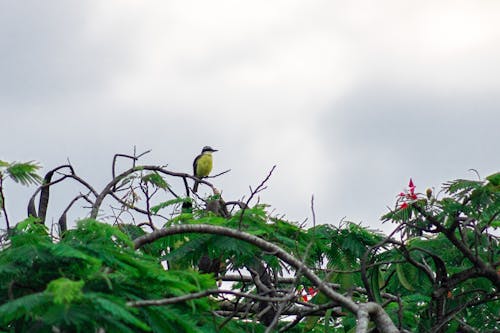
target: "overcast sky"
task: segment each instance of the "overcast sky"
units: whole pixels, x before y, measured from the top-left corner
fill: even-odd
[[[0,1],[0,160],[38,160],[44,167],[43,172],[70,160],[79,174],[100,189],[109,180],[112,154],[153,149],[143,163],[167,164],[170,170],[192,172],[192,160],[205,144],[216,148],[214,173],[229,169],[233,171],[213,181],[227,200],[239,199],[262,181],[274,164],[278,165],[261,199],[292,220],[301,221],[311,216],[310,201],[314,194],[317,223],[337,223],[343,218],[381,229],[379,218],[412,177],[420,192],[451,179],[476,176],[468,170],[474,167],[483,177],[500,170],[500,2],[494,1],[259,1],[110,1],[8,1]],[[22,218],[31,189],[23,190],[9,182],[7,190],[13,197],[7,204],[13,219]],[[67,203],[68,198],[54,190],[54,201]],[[55,219],[61,213],[52,208]]]

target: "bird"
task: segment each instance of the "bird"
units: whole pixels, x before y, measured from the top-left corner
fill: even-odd
[[[194,159],[193,166],[193,175],[200,179],[207,177],[210,173],[212,171],[213,163],[212,153],[218,151],[209,146],[204,146],[201,153]],[[193,192],[196,193],[199,185],[199,181],[195,181],[193,188]]]

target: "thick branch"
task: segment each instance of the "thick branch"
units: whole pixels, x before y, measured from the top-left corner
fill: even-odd
[[[382,307],[376,303],[372,302],[367,303],[359,305],[360,309],[358,313],[358,318],[360,318],[359,313],[364,313],[362,312],[368,313],[370,317],[375,323],[380,332],[388,332],[395,333],[399,331],[394,325],[389,316],[387,315]],[[358,327],[356,332],[366,332],[358,330],[360,324],[358,321]],[[361,319],[364,320],[364,315],[361,315]]]
[[[76,175],[71,165],[62,165],[55,168],[48,172],[44,179],[44,183],[36,189],[29,201],[28,206],[28,215],[41,218],[43,223],[48,205],[50,187],[54,185],[63,181],[68,178],[73,179],[81,184],[85,187],[97,198],[98,194],[92,186],[84,180]],[[39,206],[39,212],[37,213],[35,205],[35,199],[39,192],[40,193]],[[69,174],[59,173],[59,169],[68,168],[70,172]],[[58,173],[61,177],[57,179],[52,181],[53,173]]]
[[[369,316],[368,311],[363,308],[358,312],[357,317],[357,322],[356,333],[364,333],[368,332],[368,325],[370,320]]]
[[[304,273],[304,275],[331,299],[340,303],[352,312],[357,312],[358,306],[353,301],[334,291],[328,286],[302,262],[293,256],[289,254],[274,244],[252,235],[233,229],[217,226],[201,224],[193,224],[191,225],[178,225],[167,228],[161,229],[135,239],[134,242],[135,248],[139,248],[144,245],[166,236],[184,233],[205,233],[222,235],[231,237],[245,241],[257,246],[263,250],[272,253],[285,262]]]
[[[144,245],[166,236],[185,233],[205,233],[226,236],[242,240],[252,244],[274,255],[286,263],[298,270],[324,293],[327,297],[341,305],[351,312],[357,314],[361,307],[350,299],[336,292],[332,289],[301,261],[279,247],[258,237],[233,229],[217,226],[201,224],[191,224],[189,225],[177,225],[151,232],[151,233],[140,237],[134,240],[135,248],[139,248]],[[383,309],[377,304],[368,302],[365,306],[364,311],[368,311],[377,324],[381,332],[399,332]]]

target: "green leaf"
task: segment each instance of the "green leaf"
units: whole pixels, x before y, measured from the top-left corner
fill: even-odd
[[[498,172],[496,173],[491,175],[485,178],[493,185],[496,186],[500,186],[500,172]]]
[[[77,281],[73,281],[64,277],[51,281],[44,292],[51,294],[54,298],[54,303],[59,304],[68,304],[74,301],[80,300],[83,296],[82,289],[85,283],[83,280]]]
[[[168,185],[166,181],[156,172],[152,172],[150,173],[145,175],[141,178],[144,183],[148,184],[148,183],[159,188],[163,189],[167,189]]]
[[[375,266],[372,270],[370,278],[370,286],[374,296],[376,302],[380,304],[382,304],[383,300],[382,299],[380,290],[381,286],[380,276],[381,274],[379,270],[379,266]]]
[[[453,333],[458,332],[459,324],[459,322],[455,320],[453,320],[448,323],[448,327],[446,331],[446,333]]]
[[[48,303],[50,299],[50,297],[43,293],[35,293],[33,294],[27,295],[8,302],[0,306],[0,322],[2,326],[6,326],[13,321],[23,317],[27,316],[36,308]]]
[[[398,278],[400,282],[403,287],[410,291],[415,291],[415,289],[408,279],[407,272],[405,269],[406,264],[401,264],[399,263],[394,265],[396,265],[396,271]]]
[[[15,228],[15,233],[32,233],[42,235],[48,235],[48,229],[45,225],[40,223],[40,219],[35,217],[30,216],[24,220],[18,223]]]
[[[118,300],[112,300],[112,298],[105,295],[91,294],[87,294],[87,296],[95,296],[92,299],[93,303],[97,305],[103,311],[122,321],[133,325],[136,327],[145,331],[151,331],[148,325],[133,315],[130,311],[135,311],[136,309],[127,307],[123,304],[118,303]]]
[[[128,236],[132,240],[144,235],[145,235],[146,232],[141,228],[133,224],[118,224],[117,226],[120,231],[121,231]]]
[[[90,242],[105,242],[107,243],[111,241],[117,245],[131,248],[135,248],[134,247],[132,240],[124,233],[117,227],[102,223],[92,219],[85,219],[77,222],[78,229],[74,231],[74,235],[73,237],[77,238],[81,241]]]
[[[452,215],[456,212],[460,210],[462,208],[462,204],[459,202],[451,198],[445,198],[441,200],[441,205],[445,213]]]
[[[179,204],[187,202],[191,202],[193,200],[190,198],[176,198],[161,203],[150,208],[150,209],[153,214],[157,214],[159,210],[172,205]]]
[[[35,161],[25,162],[26,163],[15,162],[9,165],[6,170],[11,179],[18,183],[20,183],[23,185],[35,185],[40,183],[42,178],[35,172],[41,168]]]

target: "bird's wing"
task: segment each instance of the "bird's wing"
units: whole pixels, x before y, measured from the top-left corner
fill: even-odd
[[[197,176],[196,174],[197,164],[199,159],[202,155],[203,154],[198,154],[200,155],[196,156],[195,160],[193,162],[193,175],[196,176]]]

